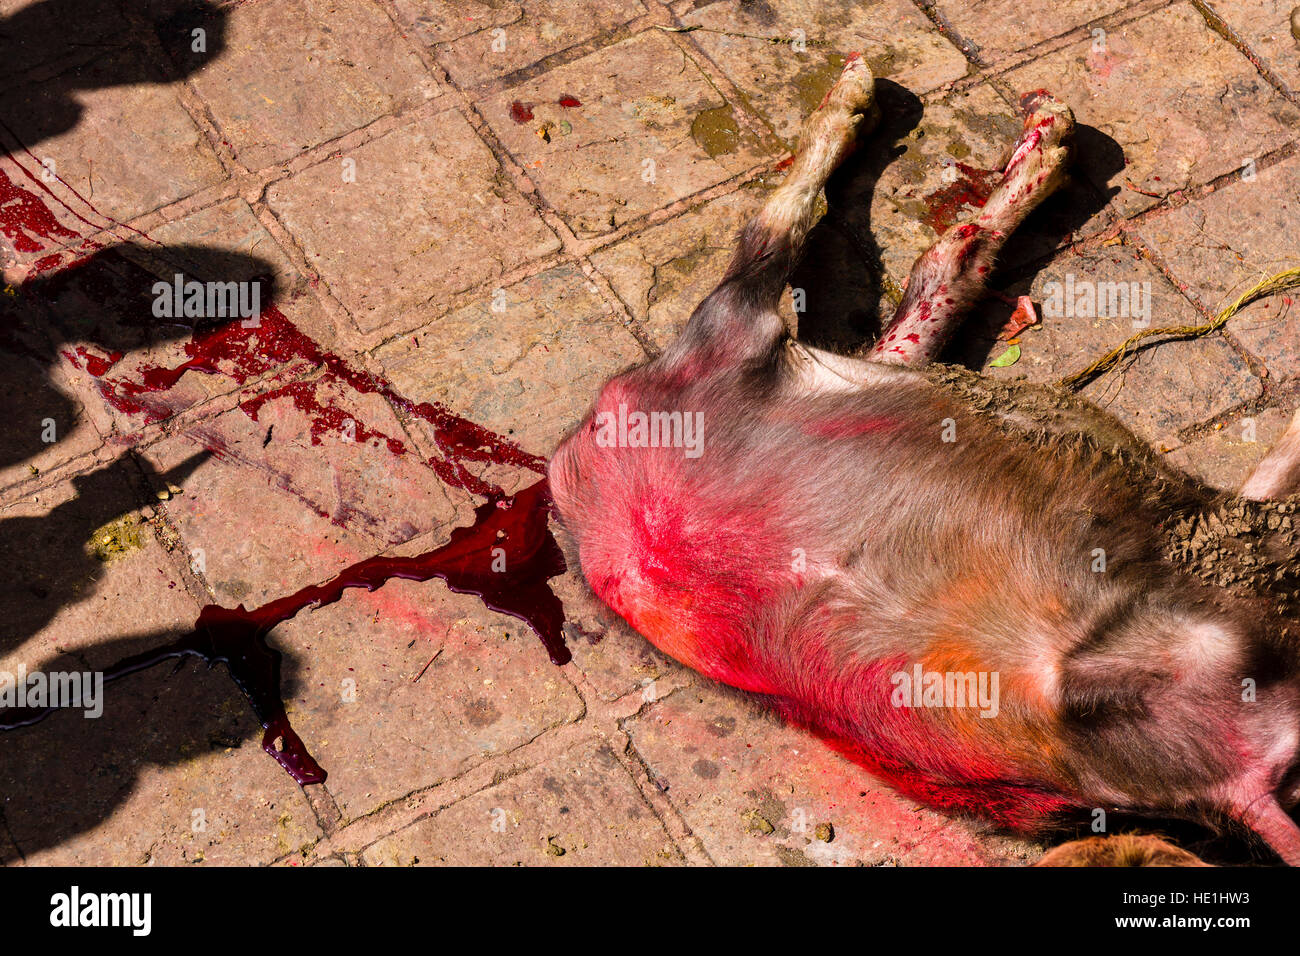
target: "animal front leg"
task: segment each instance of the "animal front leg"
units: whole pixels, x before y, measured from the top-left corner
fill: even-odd
[[[982,296],[994,260],[1006,240],[1028,214],[1064,182],[1074,124],[1070,109],[1042,90],[1026,95],[1021,102],[1025,114],[1024,129],[1013,150],[1000,182],[974,221],[951,226],[914,264],[901,304],[868,357],[870,361],[920,367],[933,360],[970,307]]]
[[[1297,410],[1282,438],[1256,466],[1239,491],[1241,497],[1257,500],[1272,500],[1285,497],[1300,492],[1300,410]]]

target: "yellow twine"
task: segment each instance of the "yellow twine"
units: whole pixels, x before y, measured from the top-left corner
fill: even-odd
[[[1112,370],[1119,364],[1138,342],[1154,336],[1167,335],[1183,338],[1193,338],[1208,334],[1219,329],[1241,310],[1256,300],[1300,287],[1300,268],[1293,268],[1274,275],[1249,289],[1208,323],[1196,326],[1177,326],[1145,330],[1130,337],[1084,369],[1057,382],[1060,387],[1072,389],[1096,375]]]

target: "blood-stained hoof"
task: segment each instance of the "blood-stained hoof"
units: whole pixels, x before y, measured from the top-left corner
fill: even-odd
[[[826,94],[818,108],[818,112],[827,111],[843,111],[853,116],[861,117],[856,130],[858,134],[868,132],[879,120],[879,109],[875,102],[875,78],[866,62],[857,51],[848,55],[840,76]]]

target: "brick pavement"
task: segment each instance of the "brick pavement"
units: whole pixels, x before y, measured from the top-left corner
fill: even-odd
[[[1300,261],[1300,53],[1284,2],[909,0],[599,0],[485,3],[432,0],[247,0],[209,5],[0,0],[0,31],[16,54],[1,67],[0,233],[6,281],[3,404],[11,425],[0,445],[0,552],[5,568],[0,671],[57,662],[95,669],[189,629],[204,604],[259,606],[376,554],[414,555],[440,546],[483,499],[434,471],[446,448],[438,427],[361,381],[383,381],[408,402],[433,402],[541,457],[580,416],[602,378],[661,349],[722,272],[734,232],[778,180],[799,123],[856,48],[882,77],[883,128],[828,190],[829,212],[795,281],[810,303],[799,321],[807,337],[850,349],[870,335],[911,265],[1014,136],[1016,93],[1044,85],[1068,101],[1085,127],[1074,184],[1029,222],[998,273],[1001,292],[1046,297],[1053,281],[1132,282],[1149,294],[1156,321],[1200,322],[1261,277]],[[330,779],[300,788],[261,751],[257,721],[220,666],[159,666],[110,687],[102,720],[67,712],[1,737],[0,859],[10,863],[1005,865],[1033,860],[1042,849],[913,806],[809,738],[667,660],[592,600],[571,572],[557,580],[573,662],[557,667],[524,625],[438,583],[397,582],[301,614],[277,629],[289,716]],[[1261,301],[1216,336],[1161,347],[1084,391],[1208,483],[1231,487],[1265,451],[1300,398],[1292,303]],[[167,377],[195,355],[185,329],[141,320],[150,280],[182,270],[229,282],[264,277],[284,318],[342,365],[255,331],[213,364]],[[991,374],[1052,381],[1128,335],[1129,315],[1057,315],[1023,336],[1021,361]],[[959,357],[982,366],[1011,307],[994,296],[979,311]],[[513,493],[536,477],[520,464],[471,464],[480,479]]]

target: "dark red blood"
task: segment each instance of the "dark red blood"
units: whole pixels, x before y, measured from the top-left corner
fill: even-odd
[[[331,386],[343,386],[359,393],[379,395],[400,410],[433,426],[434,440],[443,456],[426,462],[445,483],[488,497],[501,496],[500,488],[468,471],[466,463],[507,464],[543,473],[545,459],[527,453],[492,431],[458,416],[438,403],[412,401],[400,395],[387,383],[323,349],[272,305],[267,307],[256,325],[236,322],[194,336],[184,349],[190,359],[173,368],[149,364],[138,370],[139,381],[121,380],[101,383],[106,399],[122,412],[143,414],[152,421],[171,413],[159,404],[139,400],[142,395],[171,389],[187,371],[227,375],[241,385],[293,361],[308,367],[323,367],[323,372],[308,381],[292,382],[263,393],[243,403],[240,407],[255,421],[265,403],[285,397],[312,420],[312,442],[317,445],[325,434],[339,434],[349,413],[327,397]],[[401,440],[356,423],[356,441],[378,438],[397,456],[408,451]]]
[[[323,607],[338,601],[349,587],[376,590],[392,579],[423,581],[441,578],[453,592],[476,594],[491,609],[523,621],[540,637],[552,661],[560,666],[572,659],[563,639],[563,607],[547,582],[567,569],[563,555],[549,529],[549,494],[544,479],[511,497],[492,499],[477,508],[475,524],[454,530],[445,546],[411,557],[374,557],[354,564],[323,584],[309,586],[253,610],[208,605],[201,610],[192,633],[170,644],[126,659],[104,670],[105,684],[177,656],[198,656],[211,663],[224,662],[233,680],[246,696],[264,729],[263,747],[298,784],[322,783],[327,776],[291,727],[281,698],[280,653],[265,642],[270,630],[306,609]],[[30,725],[46,717],[55,708],[5,708],[0,731]],[[505,570],[492,570],[498,562]]]
[[[521,124],[529,122],[535,118],[532,109],[532,104],[525,104],[517,100],[511,104],[510,111],[510,115],[515,122]]]
[[[947,184],[924,198],[927,210],[922,220],[939,234],[959,221],[967,207],[982,208],[1003,175],[1000,170],[983,170],[959,162],[954,165],[961,175],[955,182]]]
[[[60,353],[76,368],[84,368],[92,376],[98,378],[106,374],[123,357],[123,353],[119,351],[114,351],[105,356],[97,356],[89,353],[85,346],[78,346],[75,350],[75,354],[65,350]]]
[[[567,94],[560,97],[558,101],[559,105],[566,108],[571,108],[580,107],[582,104],[578,98]]]
[[[62,248],[74,241],[87,248],[98,248],[83,240],[80,234],[60,223],[39,195],[13,182],[0,169],[0,231],[13,245],[15,251],[22,253],[38,252],[52,248]],[[53,255],[42,258],[35,266],[35,273],[47,271],[61,260],[62,256]]]

